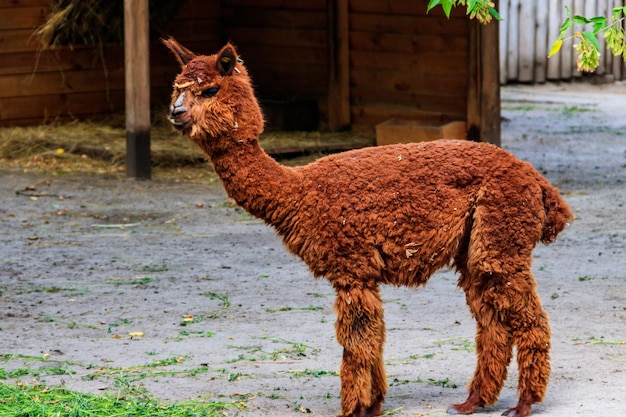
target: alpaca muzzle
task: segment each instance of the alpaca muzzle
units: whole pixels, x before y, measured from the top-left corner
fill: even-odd
[[[182,92],[176,100],[170,107],[170,113],[168,119],[176,128],[181,129],[186,125],[187,121],[181,119],[184,114],[188,111],[187,107],[184,104],[185,92]]]

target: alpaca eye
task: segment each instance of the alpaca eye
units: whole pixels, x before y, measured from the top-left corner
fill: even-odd
[[[205,90],[200,95],[207,98],[215,96],[219,90],[219,87],[212,87]]]

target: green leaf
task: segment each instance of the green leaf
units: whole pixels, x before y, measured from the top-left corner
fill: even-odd
[[[587,31],[583,31],[582,34],[584,37],[586,39],[592,44],[597,51],[599,51],[600,50],[600,46],[598,41],[596,37],[593,32]]]
[[[456,0],[429,0],[429,3],[427,7],[427,13],[432,9],[437,6],[440,5],[442,8],[447,18],[450,18],[450,15],[452,7],[456,5]]]
[[[441,3],[441,0],[430,0],[428,5],[427,8],[427,13],[432,9]]]
[[[492,15],[495,20],[501,21],[502,19],[500,15],[496,9],[491,7],[489,7],[488,10],[491,15]]]
[[[550,50],[550,52],[548,56],[548,58],[552,57],[554,55],[559,52],[563,43],[563,40],[559,39],[553,43],[553,44]]]
[[[577,24],[582,24],[584,25],[590,23],[590,20],[584,17],[585,16],[575,15],[573,18],[573,22]]]
[[[593,22],[593,26],[594,30],[593,31],[594,35],[596,35],[603,30],[607,28],[608,25],[606,17],[598,16],[590,19],[589,19],[592,24]]]
[[[450,18],[450,15],[452,7],[453,6],[452,1],[441,4],[443,5],[442,6],[442,7],[447,18]]]
[[[572,19],[568,17],[564,22],[561,27],[560,30],[559,39],[562,39],[565,35],[568,30],[572,27],[573,23]]]

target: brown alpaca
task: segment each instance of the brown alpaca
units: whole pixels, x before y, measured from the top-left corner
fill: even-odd
[[[387,385],[383,362],[385,330],[379,284],[416,287],[425,283],[436,270],[451,264],[460,274],[458,285],[465,291],[467,303],[477,323],[476,346],[478,361],[466,402],[449,406],[449,414],[466,414],[496,401],[506,378],[514,344],[517,348],[519,403],[502,414],[511,417],[527,417],[533,403],[543,400],[549,376],[550,328],[535,287],[531,269],[531,253],[537,242],[551,243],[573,215],[556,190],[531,165],[490,144],[461,141],[443,141],[362,149],[325,157],[306,166],[291,168],[279,165],[261,149],[258,138],[263,128],[263,118],[246,70],[232,45],[227,44],[214,56],[197,56],[172,39],[163,41],[183,67],[175,81],[169,117],[174,126],[193,140],[212,162],[229,195],[245,209],[274,227],[288,249],[302,258],[316,277],[326,277],[336,291],[336,337],[344,349],[341,370],[341,416],[380,416]]]

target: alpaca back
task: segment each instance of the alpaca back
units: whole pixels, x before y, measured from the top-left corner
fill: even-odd
[[[464,241],[468,240],[477,206],[489,212],[490,224],[492,235],[500,235],[514,232],[501,229],[515,217],[523,217],[533,224],[532,230],[520,231],[529,235],[524,238],[531,251],[538,240],[551,241],[567,222],[569,210],[557,191],[529,164],[522,162],[511,154],[493,145],[463,141],[436,141],[420,144],[392,145],[346,152],[321,159],[297,170],[302,176],[302,195],[287,228],[282,227],[277,229],[290,250],[304,259],[316,276],[355,274],[381,282],[405,286],[423,285],[434,271],[454,262]]]

